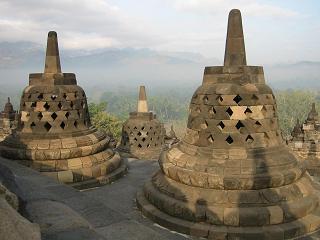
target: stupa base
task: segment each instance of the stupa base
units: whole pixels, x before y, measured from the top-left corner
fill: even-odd
[[[122,149],[118,148],[120,149],[118,149],[121,156],[121,157],[130,158],[134,158],[142,160],[158,160],[160,156],[160,154],[163,149],[159,148],[152,151],[129,151]]]
[[[144,215],[158,224],[168,229],[193,236],[217,240],[238,239],[257,239],[262,240],[266,239],[271,240],[294,239],[298,239],[305,236],[313,234],[319,231],[320,225],[320,208],[305,217],[295,221],[276,225],[256,227],[236,227],[212,225],[205,223],[197,223],[173,217],[161,211],[149,202],[145,196],[143,191],[137,192],[137,205]]]

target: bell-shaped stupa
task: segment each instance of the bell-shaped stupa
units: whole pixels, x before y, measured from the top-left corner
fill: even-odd
[[[288,142],[288,146],[301,158],[305,165],[310,175],[314,176],[318,178],[320,177],[320,123],[319,119],[318,114],[315,107],[315,103],[313,103],[310,111],[304,123],[300,124],[298,120],[291,133],[292,138]]]
[[[14,109],[9,97],[8,98],[7,102],[5,105],[3,111],[0,112],[0,139],[1,141],[5,139],[7,136],[11,134],[13,130],[17,127],[18,119],[18,115],[16,111]]]
[[[214,239],[291,239],[316,231],[320,226],[319,198],[310,177],[299,164],[296,158],[284,144],[278,124],[275,98],[271,89],[265,83],[263,66],[247,66],[240,10],[231,10],[229,17],[224,66],[206,67],[202,84],[196,91],[191,100],[185,137],[176,145],[161,154],[159,161],[161,170],[156,173],[137,196],[137,203],[145,215],[161,225],[182,233]]]
[[[140,159],[158,159],[161,152],[164,146],[164,141],[165,131],[162,123],[157,119],[155,114],[148,110],[147,98],[145,88],[144,86],[140,86],[138,104],[136,112],[131,112],[129,118],[123,125],[121,142],[119,148],[120,151],[133,157]]]
[[[87,103],[87,99],[83,89],[77,85],[75,74],[71,73],[62,73],[60,63],[57,36],[56,32],[48,32],[46,56],[44,73],[35,73],[29,75],[29,85],[24,90],[21,98],[20,109],[20,117],[17,129],[15,133],[5,139],[0,146],[0,152],[3,157],[11,159],[28,166],[54,178],[64,183],[69,183],[76,187],[87,187],[98,184],[109,182],[122,175],[126,170],[125,165],[117,152],[110,147],[111,138],[103,132],[91,126]]]

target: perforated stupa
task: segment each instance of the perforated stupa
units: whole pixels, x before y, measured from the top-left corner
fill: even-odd
[[[282,139],[278,124],[275,98],[271,89],[265,83],[263,66],[247,66],[240,10],[231,10],[229,17],[224,66],[205,67],[203,82],[192,97],[189,110],[189,115],[185,137],[176,145],[161,154],[159,161],[161,170],[156,173],[137,196],[138,205],[146,216],[161,225],[179,232],[212,239],[289,239],[302,236],[318,230],[320,226],[319,200],[318,193],[313,187],[311,178],[299,164],[296,158],[285,145]]]
[[[162,123],[157,119],[155,114],[148,110],[147,98],[145,88],[144,86],[140,86],[139,97],[137,111],[130,113],[130,117],[123,125],[121,143],[119,147],[119,150],[139,159],[158,159],[159,156],[164,146],[164,142],[165,130]]]
[[[71,73],[62,73],[60,63],[57,36],[56,32],[49,32],[48,37],[44,73],[34,73],[29,75],[29,85],[24,90],[21,98],[20,109],[20,117],[17,131],[12,135],[4,140],[0,147],[0,152],[2,156],[28,166],[54,178],[64,183],[70,183],[77,187],[83,187],[101,183],[109,182],[122,175],[126,168],[123,163],[118,153],[112,150],[110,146],[111,138],[101,131],[91,125],[88,109],[86,95],[82,88],[77,85],[75,74]]]

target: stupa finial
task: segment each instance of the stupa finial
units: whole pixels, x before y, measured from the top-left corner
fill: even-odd
[[[48,34],[47,42],[46,57],[45,62],[45,66],[44,73],[61,73],[61,69],[59,53],[58,44],[57,33],[54,31],[50,31]]]
[[[236,9],[234,9],[230,11],[228,20],[228,24],[226,44],[225,51],[224,66],[236,66],[247,65],[246,61],[246,57],[244,39],[243,31],[241,14],[240,10]]]
[[[139,92],[139,96],[137,112],[148,112],[148,108],[146,95],[145,86],[140,86]]]
[[[8,99],[7,102],[10,103],[10,97],[6,98]]]

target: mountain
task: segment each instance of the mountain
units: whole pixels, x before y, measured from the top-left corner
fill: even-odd
[[[135,88],[142,83],[151,88],[162,88],[179,89],[185,87],[195,88],[201,83],[204,66],[221,65],[222,60],[205,58],[201,54],[185,52],[171,52],[157,51],[145,48],[140,49],[130,48],[106,48],[92,51],[84,50],[73,50],[61,49],[60,52],[63,72],[76,72],[79,85],[85,87],[87,91],[96,93],[108,90],[122,90]],[[35,72],[43,72],[44,62],[44,50],[45,46],[30,42],[0,42],[0,90],[5,89],[7,94],[11,92],[20,92],[22,87],[26,86],[28,79],[28,74]],[[291,64],[283,64],[269,65],[265,66],[265,73],[268,84],[277,89],[298,88],[315,88],[320,87],[320,62],[303,61]]]

